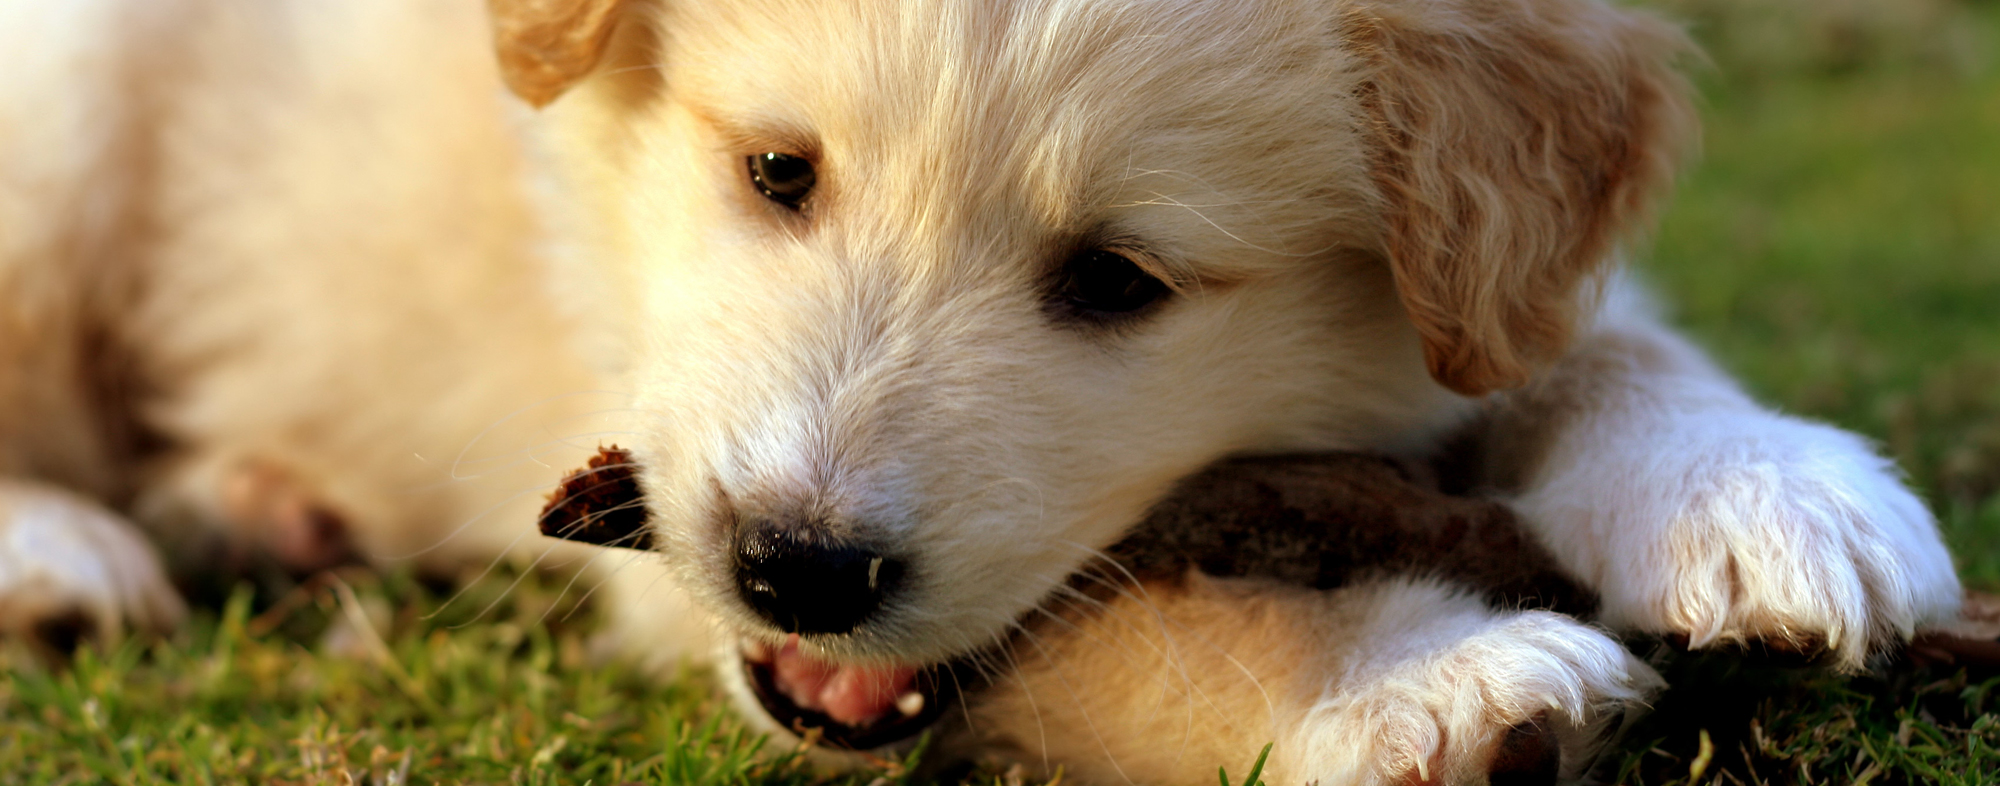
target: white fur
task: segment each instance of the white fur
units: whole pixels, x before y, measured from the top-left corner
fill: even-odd
[[[1791,643],[1816,638],[1831,648],[1842,668],[1857,669],[1873,647],[1908,638],[1917,626],[1946,623],[1956,615],[1961,591],[1929,510],[1904,487],[1896,468],[1855,435],[1758,407],[1694,349],[1659,326],[1633,292],[1615,291],[1598,325],[1546,379],[1501,403],[1501,428],[1532,435],[1496,446],[1498,461],[1518,464],[1524,474],[1514,504],[1569,569],[1603,594],[1603,621],[1624,629],[1684,634],[1695,647],[1760,639]]]
[[[93,632],[107,640],[118,640],[127,629],[167,630],[180,623],[186,613],[149,543],[130,523],[93,501],[54,487],[17,481],[0,481],[0,634],[31,634],[35,625],[79,612],[92,624]]]
[[[1544,612],[1495,612],[1477,598],[1422,582],[1394,582],[1356,592],[1350,602],[1367,609],[1364,621],[1352,631],[1350,663],[1307,712],[1288,751],[1295,763],[1293,782],[1332,784],[1470,783],[1483,781],[1497,740],[1513,726],[1539,721],[1552,727],[1562,746],[1560,773],[1565,780],[1581,777],[1610,731],[1664,684],[1657,675],[1603,632],[1565,616]]]

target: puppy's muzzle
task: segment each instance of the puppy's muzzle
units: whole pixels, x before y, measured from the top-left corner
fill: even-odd
[[[833,535],[823,523],[801,520],[746,519],[736,535],[736,582],[743,601],[766,621],[784,632],[803,634],[841,634],[850,632],[875,615],[901,582],[905,572],[905,562],[862,543]]]

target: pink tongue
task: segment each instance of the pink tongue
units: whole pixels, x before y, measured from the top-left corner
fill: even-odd
[[[775,655],[772,666],[775,684],[787,697],[801,708],[819,711],[838,722],[850,726],[863,726],[894,711],[897,696],[909,691],[916,669],[905,667],[872,667],[830,663],[814,659],[800,652],[797,637],[791,637]]]

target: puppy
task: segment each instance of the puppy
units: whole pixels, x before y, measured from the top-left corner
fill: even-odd
[[[514,90],[545,108],[562,192],[592,243],[577,250],[619,296],[641,423],[635,453],[676,589],[718,619],[724,673],[745,701],[781,718],[814,711],[838,725],[824,739],[867,747],[927,666],[960,658],[1006,633],[1182,476],[1226,454],[1358,449],[1414,456],[1461,450],[1478,487],[1508,498],[1567,570],[1603,595],[1601,621],[1623,629],[1684,636],[1696,647],[1754,640],[1828,652],[1841,668],[1953,611],[1958,596],[1950,563],[1925,509],[1857,437],[1762,409],[1656,319],[1616,269],[1615,239],[1638,226],[1693,134],[1685,84],[1672,68],[1688,47],[1671,26],[1596,2],[1127,2],[722,4],[611,1],[498,5],[501,58]],[[1639,695],[1650,677],[1594,628],[1490,610],[1432,586],[1385,585],[1374,590],[1260,603],[1222,591],[1196,596],[1197,608],[1255,609],[1267,630],[1245,680],[1205,691],[1214,706],[1267,709],[1278,780],[1335,783],[1478,772],[1502,732],[1542,711],[1582,724]],[[620,603],[636,652],[678,653],[678,640],[648,639],[682,603]],[[1412,753],[1358,752],[1352,742],[1383,717]],[[1147,763],[1148,746],[1110,757],[1148,778],[1206,777]],[[1256,688],[1282,673],[1305,680],[1267,693]],[[1231,630],[1237,614],[1187,614]]]
[[[0,60],[14,76],[0,90],[0,453],[0,624],[16,631],[80,610],[107,636],[131,626],[169,627],[182,610],[167,573],[197,584],[225,571],[310,570],[351,557],[455,571],[484,564],[527,533],[547,482],[595,446],[596,437],[564,438],[611,427],[588,413],[628,405],[624,396],[604,395],[564,315],[547,297],[552,282],[538,256],[548,237],[528,200],[521,144],[509,118],[518,103],[500,90],[483,8],[458,2],[317,3],[93,0],[77,3],[0,2]]]
[[[1335,0],[713,3],[672,0],[493,0],[499,78],[543,112],[530,121],[499,97],[478,11],[461,3],[0,3],[0,57],[15,75],[0,91],[0,290],[11,315],[0,327],[0,470],[8,473],[6,623],[20,628],[65,605],[120,622],[169,624],[175,613],[130,520],[195,557],[260,549],[304,568],[351,548],[372,560],[479,561],[532,532],[533,489],[613,429],[634,448],[662,557],[607,569],[611,605],[628,651],[658,661],[710,654],[751,718],[826,715],[828,741],[872,748],[905,707],[934,708],[927,676],[1004,638],[1186,474],[1228,454],[1353,450],[1461,460],[1475,486],[1507,499],[1565,569],[1601,595],[1604,623],[1710,645],[1753,640],[1826,649],[1841,668],[1955,610],[1958,586],[1929,514],[1859,438],[1762,409],[1654,317],[1616,271],[1615,239],[1639,226],[1692,134],[1678,33],[1647,16],[1585,0]],[[1189,631],[1185,655],[1141,668],[1244,666],[1199,694],[1242,734],[1189,737],[1230,756],[1275,739],[1271,782],[1479,781],[1511,729],[1539,719],[1579,739],[1642,696],[1654,678],[1597,629],[1560,616],[1497,609],[1435,582],[1389,582],[1325,591],[1214,581],[1152,604]],[[1041,727],[1045,751],[1168,783],[1205,777],[1190,746],[1057,747],[1089,736],[1064,717]],[[70,550],[20,532],[89,533]],[[607,407],[629,413],[624,425],[579,425]],[[630,392],[585,405],[579,391]]]

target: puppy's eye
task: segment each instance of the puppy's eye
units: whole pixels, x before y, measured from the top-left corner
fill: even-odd
[[[748,157],[748,170],[752,182],[764,196],[774,202],[796,210],[811,191],[816,181],[816,176],[813,165],[806,159],[779,153],[764,153]]]
[[[1145,271],[1125,255],[1105,249],[1095,249],[1078,254],[1067,261],[1060,273],[1056,295],[1070,310],[1086,315],[1110,316],[1136,312],[1164,298],[1171,291],[1166,283]]]

